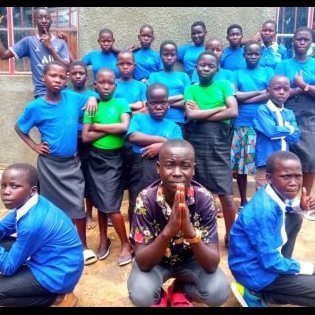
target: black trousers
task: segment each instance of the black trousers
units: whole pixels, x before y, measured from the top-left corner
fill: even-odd
[[[45,288],[36,280],[28,266],[22,265],[13,276],[8,276],[0,275],[0,305],[3,306],[27,307],[44,306],[49,306],[56,300],[57,294],[52,293]],[[4,239],[0,241],[0,245],[5,248],[8,252],[14,243],[15,239],[14,237],[10,237]]]
[[[296,275],[280,274],[273,283],[272,283],[259,292],[264,301],[273,304],[291,304],[303,306],[308,306],[315,307],[315,275]],[[295,241],[302,224],[303,218],[297,213],[286,213],[286,218],[285,227],[288,239],[288,241],[282,249],[282,255],[287,258],[291,258],[294,249]]]

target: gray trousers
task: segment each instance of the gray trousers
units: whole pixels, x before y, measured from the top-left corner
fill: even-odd
[[[265,302],[275,304],[291,304],[303,306],[315,306],[315,275],[290,275],[280,274],[276,280],[259,292],[258,292]],[[303,219],[302,216],[296,213],[286,213],[286,218],[285,227],[288,238],[288,242],[283,246],[282,251],[283,256],[287,258],[291,258],[294,248],[296,238],[301,227]]]
[[[202,302],[212,306],[221,306],[228,298],[230,293],[230,289],[227,277],[223,271],[218,267],[214,273],[207,273],[197,262],[194,257],[178,266],[174,267],[167,267],[160,265],[156,265],[149,272],[144,272],[140,270],[135,260],[133,260],[132,269],[127,283],[129,296],[130,300],[137,306],[148,306],[156,304],[160,301],[161,293],[161,289],[164,282],[171,278],[174,278],[184,283],[185,283],[184,290],[185,294],[191,301]]]

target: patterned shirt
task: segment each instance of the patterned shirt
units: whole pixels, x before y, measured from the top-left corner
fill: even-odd
[[[161,182],[160,180],[153,183],[141,192],[137,198],[131,228],[130,237],[137,243],[147,245],[153,242],[155,238],[159,235],[166,225],[169,219],[172,210],[166,201]],[[189,209],[190,215],[190,219],[194,227],[200,229],[202,233],[202,240],[205,244],[218,242],[216,214],[213,195],[204,187],[195,181],[192,181],[186,196],[186,203]],[[160,263],[167,266],[174,266],[179,264],[193,256],[192,246],[183,240],[183,236],[180,231],[172,238]]]

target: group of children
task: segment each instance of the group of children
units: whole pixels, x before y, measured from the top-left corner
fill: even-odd
[[[107,235],[108,218],[110,219],[121,242],[118,266],[130,264],[135,251],[138,265],[142,271],[149,269],[161,258],[162,247],[148,245],[157,251],[147,262],[149,252],[138,245],[152,243],[138,214],[145,216],[141,192],[152,183],[168,177],[155,169],[161,163],[161,148],[167,148],[182,170],[172,175],[174,186],[177,178],[185,177],[185,166],[199,183],[218,196],[222,205],[226,231],[224,238],[225,244],[229,248],[230,234],[236,215],[232,185],[234,171],[239,186],[242,209],[247,203],[246,193],[247,175],[255,173],[257,189],[269,182],[267,161],[273,152],[293,150],[302,160],[303,184],[309,196],[315,176],[313,108],[307,105],[315,100],[315,61],[306,55],[312,40],[312,30],[305,27],[297,29],[293,38],[294,58],[287,59],[285,48],[275,43],[276,23],[270,19],[262,25],[260,36],[244,42],[241,27],[234,23],[227,28],[229,47],[224,48],[221,40],[212,38],[205,42],[207,31],[204,22],[198,21],[191,25],[192,43],[178,47],[174,41],[166,40],[161,43],[159,54],[150,48],[154,38],[153,28],[146,24],[141,27],[138,37],[140,44],[123,51],[114,47],[115,39],[111,30],[104,28],[99,33],[100,50],[87,53],[82,59],[69,62],[69,54],[65,51],[57,57],[51,46],[54,38],[49,32],[51,18],[47,9],[39,7],[35,13],[39,35],[17,44],[9,50],[5,50],[0,40],[0,58],[31,56],[33,46],[27,42],[33,40],[43,53],[48,53],[53,60],[43,66],[41,80],[39,69],[32,68],[33,76],[39,80],[41,88],[35,90],[35,100],[28,104],[16,122],[15,130],[24,142],[38,154],[37,164],[40,194],[66,213],[74,222],[83,246],[83,260],[85,266],[108,257],[112,244]],[[100,237],[99,247],[96,254],[88,248],[86,236],[87,217],[91,220],[92,207],[97,208]],[[167,147],[166,143],[171,142],[176,147],[189,147],[178,140],[184,138],[191,144],[194,152],[193,159],[183,163],[181,155]],[[129,239],[120,210],[124,189],[129,191],[128,217],[131,231]],[[192,240],[195,234],[188,223],[175,230],[177,222],[168,234],[172,243],[181,232]],[[153,304],[160,299],[144,299],[132,296],[141,289],[129,280],[130,296],[134,303],[141,305]],[[214,266],[205,267],[202,257],[217,257],[212,253],[204,251],[197,261],[209,272],[214,272]],[[88,70],[91,65],[95,91],[86,88]],[[28,135],[33,127],[37,127],[42,137],[39,144]],[[210,302],[218,305],[224,302],[226,295],[223,286],[220,302]],[[177,61],[183,63],[184,71],[175,71]],[[140,228],[145,239],[140,242],[136,235]],[[175,191],[165,196],[173,203]],[[171,169],[171,163],[164,163],[164,172]],[[166,207],[167,219],[175,220]],[[68,74],[73,88],[66,87]],[[30,57],[33,67],[37,61]],[[139,271],[132,278],[141,277]],[[192,178],[186,184],[188,190]],[[217,243],[214,233],[212,242]],[[198,222],[191,223],[197,228]],[[156,295],[156,287],[151,293]],[[13,207],[19,210],[19,205]]]

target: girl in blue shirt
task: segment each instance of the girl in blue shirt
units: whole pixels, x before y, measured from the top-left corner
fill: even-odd
[[[273,75],[273,68],[259,66],[259,62],[261,55],[261,45],[254,41],[250,41],[245,44],[244,55],[247,65],[246,69],[237,70],[235,73],[237,88],[237,99],[239,103],[239,115],[233,122],[233,136],[231,153],[232,169],[237,175],[237,181],[240,193],[241,203],[242,208],[247,202],[246,193],[247,179],[247,175],[255,173],[255,153],[256,135],[252,125],[252,121],[260,104],[262,104],[268,99],[267,88],[270,80]]]

